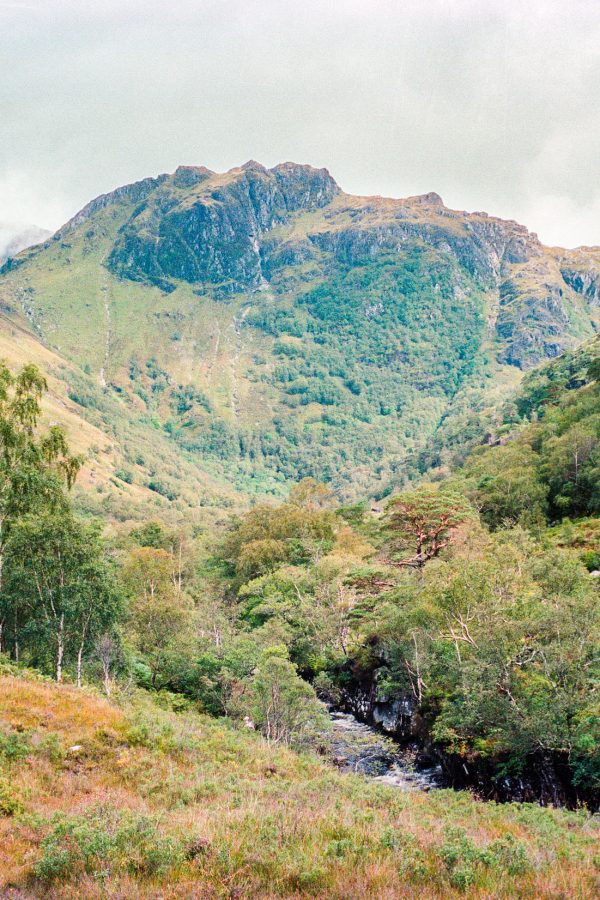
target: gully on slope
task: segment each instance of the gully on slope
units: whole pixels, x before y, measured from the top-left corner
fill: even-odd
[[[334,764],[344,771],[357,773],[377,782],[393,785],[403,790],[430,790],[441,785],[441,770],[435,769],[416,770],[407,755],[401,752],[397,744],[368,725],[360,722],[351,714],[332,710],[330,742]]]

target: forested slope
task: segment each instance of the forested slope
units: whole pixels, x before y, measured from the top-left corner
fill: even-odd
[[[591,813],[600,801],[598,686],[600,621],[594,551],[597,546],[598,351],[594,343],[527,377],[520,392],[498,414],[498,429],[451,476],[393,494],[385,504],[341,506],[329,487],[308,478],[294,485],[284,503],[262,503],[209,529],[194,521],[129,523],[76,514],[69,493],[84,461],[72,452],[63,430],[42,420],[45,381],[35,366],[0,370],[0,571],[0,775],[1,889],[10,896],[214,896],[348,896],[348,884],[362,896],[596,896],[597,828]],[[473,791],[403,792],[334,771],[325,701],[387,730],[406,753],[406,765],[438,765],[444,785]],[[576,808],[578,813],[542,808],[527,801]]]

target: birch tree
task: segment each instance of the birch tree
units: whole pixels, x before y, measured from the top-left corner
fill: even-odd
[[[40,430],[41,400],[48,386],[41,372],[34,365],[26,365],[14,376],[4,363],[0,363],[0,652],[6,649],[6,628],[11,623],[13,638],[12,653],[15,660],[19,658],[18,621],[9,622],[10,614],[18,615],[19,606],[9,606],[4,595],[4,569],[7,541],[16,522],[33,509],[56,507],[64,501],[64,488],[73,484],[81,464],[81,458],[71,454],[63,430],[55,425],[46,430]]]
[[[39,664],[50,659],[56,681],[61,683],[67,663],[74,670],[78,685],[82,683],[83,660],[99,635],[117,619],[121,610],[121,599],[108,564],[104,558],[97,530],[76,520],[67,508],[24,517],[14,526],[7,547],[7,568],[6,591],[9,601],[23,612],[15,640],[24,639],[33,660]]]

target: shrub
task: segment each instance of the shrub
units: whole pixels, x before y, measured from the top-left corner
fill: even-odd
[[[147,816],[137,816],[130,813],[121,814],[101,805],[81,815],[61,819],[55,818],[53,826],[42,842],[42,855],[34,867],[34,875],[42,881],[49,882],[66,880],[85,874],[126,872],[138,878],[162,878],[185,861],[185,849],[183,843],[173,837],[161,834],[155,821]]]
[[[4,760],[8,764],[19,761],[27,756],[31,750],[30,734],[11,731],[7,733],[0,733],[0,760]]]
[[[0,780],[0,816],[12,816],[20,814],[24,811],[24,806],[14,788],[5,780]]]

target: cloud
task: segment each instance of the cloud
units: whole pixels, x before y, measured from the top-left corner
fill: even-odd
[[[288,159],[328,166],[346,191],[401,196],[435,189],[454,208],[480,209],[521,220],[551,243],[600,243],[600,220],[595,224],[596,184],[600,184],[600,155],[595,152],[600,134],[600,11],[595,0],[571,0],[568,17],[562,0],[420,0],[333,0],[292,4],[276,0],[145,0],[100,0],[92,5],[73,0],[3,4],[0,0],[0,21],[4,43],[0,97],[4,136],[0,146],[0,213],[55,228],[93,196],[126,182],[191,162],[222,170],[254,157],[270,165]]]

